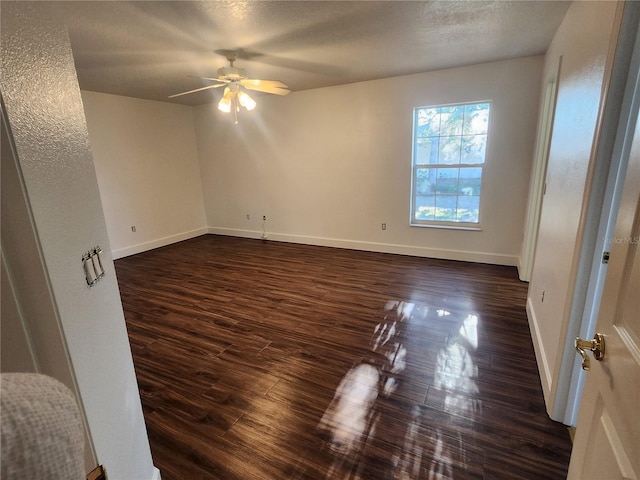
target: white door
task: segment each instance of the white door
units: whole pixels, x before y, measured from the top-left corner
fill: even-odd
[[[640,131],[639,121],[635,128],[614,236],[605,240],[611,245],[611,254],[596,330],[604,335],[605,350],[603,361],[596,361],[589,352],[591,368],[587,376],[576,432],[576,436],[568,474],[569,480],[640,480]]]

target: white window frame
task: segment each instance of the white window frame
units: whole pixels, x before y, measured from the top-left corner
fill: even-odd
[[[482,230],[481,224],[483,197],[487,160],[487,156],[489,149],[489,140],[491,136],[491,121],[493,106],[493,102],[489,100],[470,101],[470,102],[423,106],[415,107],[413,111],[411,186],[410,213],[410,226],[422,227],[439,228],[471,230]],[[431,164],[416,163],[418,139],[417,137],[418,119],[418,110],[431,109],[472,105],[478,105],[480,104],[489,104],[489,117],[487,129],[487,138],[484,155],[484,161],[481,163],[464,163],[442,164],[437,163]],[[422,219],[416,218],[417,198],[419,196],[417,187],[418,169],[435,168],[441,169],[454,168],[482,168],[478,199],[478,222],[450,221],[430,219]],[[455,195],[457,201],[460,197],[465,198],[459,193]],[[464,136],[464,132],[460,132],[460,137]]]

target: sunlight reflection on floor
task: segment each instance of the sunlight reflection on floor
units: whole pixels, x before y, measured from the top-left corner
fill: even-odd
[[[424,344],[408,335],[408,326],[414,324],[428,328],[433,324],[443,333],[442,346],[435,354],[433,373],[434,382],[429,392],[438,403],[439,409],[447,414],[472,421],[481,407],[481,402],[473,397],[479,392],[476,382],[478,367],[473,359],[478,346],[478,316],[474,313],[454,313],[442,308],[434,308],[409,302],[389,300],[382,311],[382,319],[374,328],[371,343],[371,356],[349,370],[337,388],[333,399],[320,421],[319,429],[327,434],[327,446],[335,459],[325,478],[363,479],[370,477],[374,463],[377,478],[412,479],[437,479],[454,478],[456,468],[464,468],[465,447],[463,439],[445,435],[429,417],[429,411],[424,404],[414,404],[404,415],[390,414],[390,409],[403,395],[403,373],[415,354]],[[385,440],[385,422],[397,422],[400,417],[406,423],[404,440],[390,443]],[[389,449],[391,444],[398,445],[390,452],[379,449],[380,445]],[[407,405],[403,399],[401,405]]]

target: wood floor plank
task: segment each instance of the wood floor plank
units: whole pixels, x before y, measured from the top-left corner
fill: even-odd
[[[572,445],[567,430],[547,417],[525,312],[526,288],[512,267],[486,265],[210,235],[204,236],[115,261],[116,269],[154,461],[164,480],[257,479],[357,479],[560,480],[565,478]]]

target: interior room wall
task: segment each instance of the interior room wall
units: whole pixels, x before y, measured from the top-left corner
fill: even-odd
[[[37,372],[35,360],[24,324],[24,320],[20,310],[20,306],[16,298],[13,283],[6,267],[6,262],[0,255],[0,270],[2,286],[0,292],[1,302],[0,343],[0,372]]]
[[[595,159],[598,122],[606,64],[611,43],[616,41],[612,35],[617,2],[573,2],[546,53],[543,77],[545,81],[556,74],[558,61],[562,57],[555,114],[547,168],[546,191],[543,200],[535,258],[527,303],[527,311],[547,407],[551,417],[560,420],[561,412],[555,412],[553,408],[567,332],[584,220],[588,187],[588,174],[590,166]]]
[[[75,377],[73,364],[69,355],[65,337],[42,256],[37,233],[34,229],[35,220],[29,205],[30,201],[21,173],[22,172],[6,117],[6,112],[2,112],[0,119],[1,134],[0,141],[1,152],[0,159],[0,200],[1,222],[0,234],[2,276],[1,281],[0,372],[40,373],[57,379],[72,390],[78,399],[82,397]],[[97,463],[95,450],[92,446],[91,434],[85,421],[85,469],[88,473]]]
[[[282,97],[256,93],[257,108],[250,112],[240,111],[238,125],[233,124],[233,116],[223,114],[210,105],[195,107],[195,121],[207,222],[209,232],[258,238],[264,230],[269,239],[396,253],[512,265],[516,265],[520,251],[535,136],[543,57],[536,56],[298,92]],[[491,124],[483,191],[480,231],[410,227],[409,219],[413,107],[492,100]]]
[[[17,297],[18,292],[25,289],[26,285],[18,286],[15,282],[25,282],[25,270],[29,270],[28,290],[37,292],[41,296],[46,296],[46,283],[38,273],[41,268],[30,268],[30,264],[37,263],[39,259],[30,254],[37,250],[31,227],[27,204],[18,178],[17,161],[12,150],[7,127],[4,116],[0,114],[0,196],[0,215],[1,219],[0,236],[0,316],[0,372],[38,372],[40,367],[36,361],[31,343],[40,343],[42,347],[60,352],[59,334],[55,331],[48,331],[39,339],[29,339],[26,322],[27,318],[46,317],[43,307],[48,308],[47,302],[21,304]],[[58,354],[62,361],[57,361],[48,357],[46,365],[55,376],[66,377],[65,383],[73,387],[73,381],[69,372],[69,365],[65,356]],[[9,272],[11,261],[19,264],[12,267],[23,274],[17,277]],[[16,249],[23,249],[23,255],[16,255]],[[48,323],[56,326],[55,321]]]
[[[58,348],[55,355],[66,358],[68,364],[60,379],[76,392],[92,441],[87,447],[107,469],[109,477],[115,480],[144,480],[159,479],[159,472],[153,465],[115,273],[103,211],[89,144],[89,138],[68,34],[50,2],[7,2],[2,5],[0,37],[2,75],[0,81],[4,109],[15,145],[17,181],[11,184],[15,192],[22,190],[25,202],[19,210],[28,209],[13,225],[28,229],[30,237],[14,237],[12,243],[6,244],[4,214],[2,229],[2,250],[9,274],[13,276],[16,299],[25,315],[34,311],[30,304],[45,304],[50,316],[28,318],[32,336],[43,338],[49,330],[57,333],[50,341]],[[102,246],[105,275],[94,287],[88,288],[81,257],[96,246]],[[45,347],[34,352],[40,365],[48,361]],[[44,373],[59,366],[43,365]],[[39,268],[36,276],[32,274],[31,268]],[[8,234],[18,234],[13,228]],[[43,280],[44,292],[39,289]]]
[[[130,255],[206,233],[205,217],[192,107],[86,91],[81,92],[99,186],[114,258]]]

